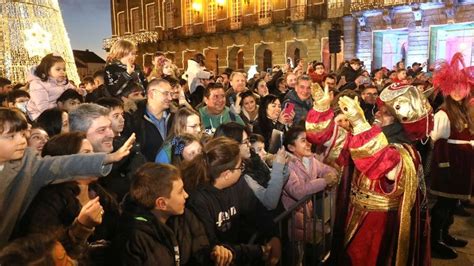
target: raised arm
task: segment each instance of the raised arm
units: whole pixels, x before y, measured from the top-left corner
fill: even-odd
[[[357,169],[371,179],[377,179],[386,175],[397,167],[400,162],[400,155],[396,148],[389,145],[387,139],[378,126],[370,126],[364,117],[364,113],[360,106],[357,96],[353,99],[345,96],[340,99],[339,104],[341,109],[347,117],[354,129],[353,136],[350,138],[348,147],[352,158]]]
[[[275,209],[277,207],[282,191],[283,186],[285,182],[285,166],[286,160],[284,147],[278,151],[272,164],[271,177],[266,188],[258,184],[254,179],[247,175],[244,176],[245,180],[256,196],[266,209],[271,210]]]
[[[324,161],[328,163],[336,163],[340,165],[344,165],[347,163],[349,156],[347,149],[348,142],[351,136],[350,133],[341,127],[337,126],[334,121],[334,113],[330,106],[331,98],[328,87],[326,86],[323,94],[313,93],[314,103],[313,107],[309,112],[306,119],[306,134],[309,142],[327,147],[323,157],[325,157]],[[319,88],[312,88],[313,90],[317,90]]]

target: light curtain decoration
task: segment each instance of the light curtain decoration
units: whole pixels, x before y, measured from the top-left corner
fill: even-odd
[[[0,0],[0,76],[5,77],[16,83],[26,81],[26,76],[32,67],[38,65],[42,57],[49,53],[55,53],[60,55],[66,60],[66,71],[69,79],[79,84],[80,80],[77,71],[68,35],[65,28],[60,8],[57,0]]]

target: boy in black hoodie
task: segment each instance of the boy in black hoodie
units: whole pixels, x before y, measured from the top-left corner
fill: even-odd
[[[123,209],[124,213],[120,224],[122,233],[115,242],[119,259],[122,265],[224,265],[229,265],[232,260],[232,252],[223,246],[217,246],[211,248],[203,226],[193,213],[185,208],[185,202],[188,195],[184,189],[180,171],[172,165],[147,163],[138,169],[132,182],[129,195],[125,197]]]

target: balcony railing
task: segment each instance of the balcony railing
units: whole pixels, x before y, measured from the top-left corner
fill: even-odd
[[[272,21],[272,11],[270,10],[263,10],[258,12],[258,25],[261,26],[270,24]]]
[[[232,16],[230,19],[230,26],[231,30],[233,30],[240,29],[242,26],[242,16]]]
[[[191,24],[186,24],[188,25],[184,25],[183,30],[183,32],[185,36],[189,36],[193,35],[193,25]]]
[[[306,5],[298,5],[290,8],[290,17],[292,21],[297,21],[304,20],[306,16]]]
[[[147,43],[152,43],[157,42],[160,38],[160,34],[156,31],[145,31],[143,32],[142,32],[131,34],[120,36],[108,38],[103,40],[103,48],[108,51],[112,46],[114,43],[120,40],[127,40],[132,42],[138,45],[138,44]]]
[[[375,9],[394,6],[401,5],[407,5],[415,3],[419,3],[428,2],[425,0],[352,0],[351,5],[351,11],[357,11],[364,10]]]
[[[344,13],[344,1],[342,0],[329,0],[327,6],[327,17],[329,18],[342,17]]]
[[[212,33],[216,32],[216,20],[210,20],[206,22],[205,32],[206,31],[208,33]]]

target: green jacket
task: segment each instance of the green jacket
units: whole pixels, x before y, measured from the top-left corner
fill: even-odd
[[[225,108],[221,114],[217,115],[213,115],[209,114],[207,110],[207,106],[206,106],[199,108],[199,111],[201,118],[202,123],[205,130],[207,134],[213,134],[218,127],[222,124],[229,122],[236,122],[242,125],[245,125],[243,121],[240,116],[235,114],[231,113],[229,108],[225,106]]]

